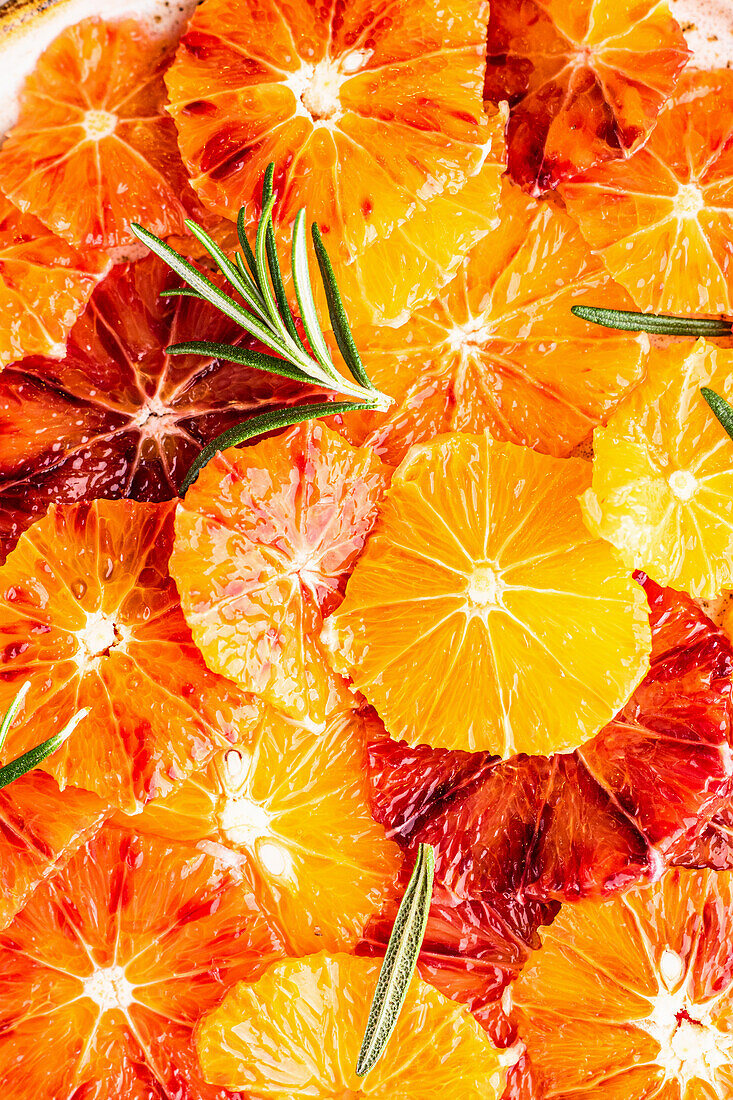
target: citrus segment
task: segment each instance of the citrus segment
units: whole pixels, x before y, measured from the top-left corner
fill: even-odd
[[[345,950],[355,945],[369,919],[388,897],[401,861],[398,850],[370,816],[365,759],[369,721],[354,712],[334,711],[320,728],[296,723],[268,707],[245,744],[217,753],[207,768],[198,771],[168,797],[150,804],[135,820],[136,831],[191,843],[231,864],[247,868],[246,877],[253,882],[261,908],[271,915],[283,932],[294,954],[306,954],[316,949]]]
[[[733,886],[730,873],[669,870],[659,882],[607,901],[587,901],[563,908],[553,925],[542,933],[543,945],[531,958],[513,990],[520,1032],[546,1096],[641,1100],[654,1096],[672,1100],[727,1097],[733,1087],[733,996],[730,947]]]
[[[379,961],[323,953],[275,963],[254,983],[243,982],[236,986],[217,1009],[205,1016],[196,1032],[196,1047],[205,1078],[212,1083],[240,1089],[269,1100],[288,1100],[302,1096],[332,1098],[365,1096],[419,1100],[440,1094],[448,1100],[489,1099],[500,1097],[505,1078],[497,1052],[468,1012],[419,979],[412,981],[395,1030],[381,1059],[364,1079],[356,1076],[355,1067],[380,966]]]
[[[105,805],[88,792],[73,788],[60,793],[55,781],[43,772],[36,770],[21,777],[0,792],[0,928],[6,927],[27,902],[36,886],[65,863],[74,853],[101,825],[107,812]]]
[[[699,341],[691,352],[686,348],[668,350],[664,363],[612,415],[607,426],[594,432],[593,486],[581,498],[584,517],[590,531],[614,544],[629,567],[642,569],[660,583],[674,586],[698,597],[715,597],[723,587],[733,587],[733,469],[731,461],[733,444],[701,394],[700,387],[709,387],[729,400],[733,394],[733,353]]]
[[[200,474],[177,513],[175,542],[171,565],[189,627],[210,668],[225,675],[294,717],[321,721],[328,710],[334,683],[318,641],[323,616],[338,604],[345,580],[376,517],[376,505],[388,482],[387,471],[368,448],[355,449],[320,423],[312,422],[244,449],[232,448],[216,456]]]
[[[0,560],[30,523],[44,514],[50,503],[74,503],[80,499],[126,497],[156,501],[173,498],[202,446],[228,428],[272,407],[311,400],[320,393],[312,388],[242,366],[199,356],[167,356],[165,345],[200,338],[236,344],[243,331],[208,304],[189,298],[160,298],[160,292],[178,284],[163,263],[152,256],[132,264],[119,264],[97,289],[88,308],[72,330],[65,358],[59,364],[38,357],[26,360],[0,375]]]
[[[140,22],[129,20],[109,24],[93,17],[68,28],[55,39],[41,57],[22,90],[19,118],[0,149],[0,189],[22,210],[35,215],[58,234],[76,246],[112,248],[135,242],[129,223],[137,220],[159,236],[183,231],[184,218],[198,207],[177,150],[174,124],[164,113],[165,93],[163,74],[172,56],[162,39],[150,36]]]
[[[559,456],[567,456],[644,376],[648,357],[647,337],[608,331],[573,317],[569,308],[578,302],[599,303],[621,309],[634,308],[631,298],[614,283],[583,241],[574,223],[557,205],[528,199],[517,187],[504,183],[498,224],[473,250],[453,280],[430,305],[416,310],[402,328],[355,326],[355,339],[375,384],[397,402],[383,418],[354,413],[346,417],[348,437],[359,443],[367,441],[388,461],[397,465],[410,445],[449,430],[476,432],[488,428],[495,437]]]
[[[45,355],[57,358],[62,357],[69,332],[86,305],[97,283],[105,275],[109,265],[107,257],[100,252],[85,250],[83,255],[52,233],[34,217],[21,213],[4,198],[0,196],[0,314],[3,320],[0,330],[0,368],[27,355]]]
[[[603,541],[588,537],[575,496],[589,483],[587,462],[549,458],[512,444],[498,444],[487,433],[483,437],[453,434],[412,449],[394,476],[373,533],[348,583],[345,601],[327,622],[324,635],[337,671],[351,675],[354,685],[373,704],[394,738],[452,748],[482,749],[508,756],[521,751],[550,752],[576,747],[613,716],[647,669],[649,630],[643,594]]]
[[[483,136],[482,87],[488,5],[461,3],[448,11],[431,0],[412,0],[405,4],[356,2],[317,9],[301,0],[285,8],[269,0],[244,7],[234,0],[212,0],[196,10],[166,78],[183,158],[199,197],[215,212],[234,219],[241,204],[251,225],[259,214],[262,174],[270,161],[276,164],[277,220],[288,226],[301,206],[319,223],[336,258],[351,260],[372,240],[386,236],[410,214],[413,204],[460,185],[480,167]]]
[[[676,313],[733,313],[733,73],[721,70],[713,72],[689,72],[682,77],[674,96],[662,112],[648,143],[631,157],[594,169],[561,188],[567,207],[589,243],[618,282],[625,286],[640,309]]]
[[[173,539],[173,505],[139,504],[127,501],[100,501],[72,506],[52,506],[47,516],[26,532],[0,571],[0,651],[4,667],[0,688],[0,710],[6,710],[22,682],[30,679],[31,687],[3,749],[3,761],[11,760],[61,729],[77,710],[87,706],[91,713],[58,751],[41,765],[60,783],[91,791],[126,812],[134,812],[152,797],[167,793],[219,747],[242,738],[256,717],[256,706],[222,678],[209,673],[191,639],[167,565]]]
[[[46,1097],[142,1098],[184,1096],[189,1100],[220,1100],[222,1094],[203,1082],[192,1047],[191,1032],[200,1014],[215,1005],[232,982],[257,976],[271,960],[283,954],[279,938],[258,909],[249,888],[207,853],[105,826],[58,875],[38,888],[30,902],[0,938],[0,1011],[4,1024],[0,1040],[0,1081],[9,1100]]]
[[[494,103],[507,99],[511,107],[508,134],[510,175],[516,182],[538,193],[600,162],[622,158],[645,141],[690,54],[683,35],[666,2],[658,0],[576,0],[570,5],[562,0],[504,0],[492,7],[489,24],[485,96]]]

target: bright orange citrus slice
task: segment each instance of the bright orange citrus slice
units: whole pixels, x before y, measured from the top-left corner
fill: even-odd
[[[571,219],[555,204],[536,202],[507,182],[499,210],[499,223],[474,249],[453,280],[429,306],[417,309],[403,327],[356,326],[355,338],[375,384],[397,402],[385,416],[349,414],[347,433],[354,442],[369,442],[385,460],[397,465],[412,443],[425,441],[447,430],[476,432],[488,427],[496,438],[530,446],[554,455],[566,456],[614,407],[620,397],[643,378],[648,356],[647,337],[608,331],[575,318],[569,308],[577,302],[598,303],[622,309],[633,308],[633,301],[608,275],[586,245]]]
[[[54,734],[83,706],[91,712],[63,746],[42,765],[62,786],[73,785],[93,792],[126,812],[134,812],[151,798],[168,792],[216,749],[245,736],[257,713],[255,704],[222,678],[209,673],[191,639],[167,565],[173,539],[173,504],[149,505],[125,501],[101,501],[73,506],[52,506],[47,516],[26,532],[0,571],[0,647],[4,672],[0,684],[0,711],[6,710],[23,680],[31,680],[31,688],[2,752],[3,761],[10,760]]]
[[[103,253],[85,249],[83,255],[52,233],[34,217],[21,213],[0,195],[0,358],[0,368],[29,355],[44,355],[56,358],[63,356],[68,335],[77,318],[83,311],[96,285],[108,270],[109,261]]]
[[[566,185],[562,190],[569,211],[614,278],[625,286],[640,309],[690,313],[733,313],[733,71],[685,73],[670,104],[663,110],[648,143],[628,159],[600,166]]]
[[[733,399],[733,353],[699,341],[691,352],[685,347],[669,350],[663,371],[660,366],[612,415],[607,427],[595,431],[592,487],[582,497],[583,514],[590,531],[615,545],[629,568],[641,568],[660,583],[667,584],[699,597],[714,597],[725,587],[733,587],[733,444],[699,391],[708,386],[729,400]]]
[[[482,93],[488,4],[461,2],[443,10],[430,0],[414,0],[396,5],[387,0],[316,9],[304,0],[296,0],[286,8],[272,0],[263,0],[254,8],[234,0],[211,0],[196,10],[166,78],[183,157],[198,195],[211,210],[234,219],[243,203],[251,225],[259,214],[262,177],[268,162],[276,163],[277,219],[288,226],[301,206],[319,223],[334,258],[351,260],[376,238],[385,237],[410,214],[414,205],[460,185],[479,168],[485,138]]]
[[[355,449],[323,425],[312,422],[244,449],[232,448],[216,456],[200,474],[176,514],[176,540],[170,563],[186,619],[208,665],[296,718],[321,721],[332,705],[333,680],[318,641],[323,617],[337,605],[348,574],[376,517],[376,504],[388,482],[387,470],[368,448]]]
[[[449,1100],[499,1100],[506,1077],[497,1051],[468,1011],[417,978],[412,981],[395,1030],[381,1059],[364,1079],[355,1076],[356,1063],[381,962],[326,952],[273,964],[256,983],[242,982],[231,990],[221,1005],[204,1017],[194,1037],[204,1076],[212,1084],[238,1089],[264,1100],[292,1100],[305,1096],[326,1100],[367,1096],[380,1100],[432,1100],[437,1095]]]
[[[557,460],[490,437],[455,434],[413,448],[394,476],[375,527],[347,585],[345,601],[327,621],[323,636],[337,670],[352,677],[354,685],[374,705],[393,738],[451,748],[481,749],[507,756],[522,752],[547,754],[576,747],[611,719],[647,670],[651,636],[643,593],[606,543],[585,531],[576,497],[590,482],[590,464],[576,459]]]
[[[502,0],[492,5],[489,26],[485,97],[494,102],[509,100],[511,111],[508,133],[510,173],[516,182],[538,193],[600,162],[623,157],[645,141],[690,54],[680,27],[671,14],[667,3],[657,0],[518,0]]]
[[[58,870],[101,825],[108,808],[91,793],[74,788],[68,788],[61,794],[53,778],[36,769],[16,780],[0,792],[0,928],[4,928],[25,905],[38,884]]]
[[[171,59],[170,50],[160,38],[152,37],[137,20],[106,23],[94,17],[69,28],[52,42],[27,80],[22,93],[19,118],[0,150],[0,189],[22,210],[31,213],[75,246],[112,248],[135,242],[129,223],[137,220],[159,236],[183,231],[186,212],[195,212],[197,204],[178,153],[174,125],[164,112],[165,98],[164,71]]]
[[[0,1080],[7,1100],[60,1097],[143,1100],[186,1096],[186,1100],[222,1100],[222,1093],[203,1082],[193,1049],[192,1030],[200,1014],[218,1003],[228,987],[237,980],[254,978],[283,951],[278,936],[260,912],[248,887],[211,856],[199,850],[105,826],[57,876],[41,886],[10,927],[0,935],[0,1015],[4,1023],[0,1038]]]
[[[732,981],[733,879],[729,872],[670,871],[652,886],[634,890],[609,901],[588,901],[564,907],[555,922],[542,933],[543,946],[532,956],[513,990],[520,1032],[540,1081],[540,1096],[584,1100],[720,1100],[733,1094],[733,985]]]

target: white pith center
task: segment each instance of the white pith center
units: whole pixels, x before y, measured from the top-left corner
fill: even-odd
[[[447,343],[451,350],[469,352],[474,349],[484,346],[492,336],[492,331],[483,318],[476,317],[463,324],[455,324],[448,334]]]
[[[79,659],[81,664],[88,665],[105,655],[112,649],[124,642],[125,631],[115,621],[114,617],[101,611],[87,613],[87,620],[85,626],[76,634],[80,645]]]
[[[675,212],[678,218],[696,218],[699,213],[705,206],[705,200],[702,191],[698,185],[690,183],[691,184],[681,184],[675,197],[674,202]]]
[[[99,109],[92,109],[85,112],[83,124],[86,136],[90,141],[99,141],[113,134],[116,130],[118,119],[116,115],[107,111]]]
[[[84,981],[84,995],[94,1001],[103,1013],[111,1010],[118,1009],[125,1012],[134,1001],[134,988],[125,975],[125,970],[120,966],[115,965],[97,969]]]
[[[467,594],[469,603],[479,610],[483,610],[502,606],[502,597],[506,587],[498,571],[488,565],[482,565],[476,567],[469,578]]]
[[[687,502],[693,497],[697,489],[698,485],[696,478],[688,470],[676,470],[668,476],[668,483],[673,494],[676,498],[682,502]]]
[[[279,841],[272,827],[273,816],[264,804],[252,798],[250,774],[253,759],[241,750],[232,749],[226,753],[221,776],[224,799],[218,810],[219,823],[222,831],[232,843],[250,850],[266,872],[278,878],[289,877],[292,871],[292,860],[288,851]]]
[[[288,77],[285,83],[291,88],[299,105],[300,113],[304,113],[316,124],[335,123],[343,113],[340,95],[341,86],[367,62],[373,51],[365,50],[356,50],[343,55],[337,60],[326,58],[314,64],[304,62],[299,70]]]

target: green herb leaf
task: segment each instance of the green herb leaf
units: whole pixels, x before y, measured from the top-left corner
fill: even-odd
[[[172,297],[186,297],[197,298],[201,300],[205,300],[203,296],[198,292],[188,287],[181,288],[174,288],[162,291],[159,293],[159,297],[163,298]]]
[[[0,768],[0,790],[17,779],[36,768],[44,759],[56,752],[77,726],[90,712],[86,707],[76,713],[61,731]],[[5,715],[0,726],[0,747],[4,741],[11,724],[19,709],[30,685],[29,681],[21,689]]]
[[[349,411],[371,409],[375,407],[373,403],[363,402],[327,402],[298,406],[291,406],[255,416],[243,423],[235,426],[222,433],[204,447],[200,454],[189,470],[181,485],[178,495],[182,496],[196,479],[200,471],[218,451],[244,442],[259,435],[311,419],[330,416]]]
[[[168,346],[166,350],[169,355],[182,355],[195,354],[241,364],[256,369],[290,378],[306,383],[312,383],[312,378],[299,368],[285,360],[252,350],[236,346],[207,341],[190,341]]]
[[[10,728],[22,705],[26,695],[31,686],[31,681],[26,681],[21,687],[8,708],[0,724],[0,748],[1,750]]]
[[[203,228],[188,218],[185,223],[191,232],[200,242],[215,262],[228,281],[242,296],[251,310],[263,321],[267,321],[267,313],[260,289],[251,276],[245,269],[240,269],[227,258],[223,251]]]
[[[274,227],[270,216],[266,232],[266,245],[267,259],[273,286],[280,313],[293,339],[304,352],[306,350],[299,333],[292,314],[285,290],[284,283],[277,253]],[[273,195],[273,182],[275,165],[271,162],[266,170],[263,185],[263,208]]]
[[[317,223],[313,223],[311,229],[315,252],[326,296],[332,328],[342,355],[352,375],[359,384],[368,389],[375,389],[364,368],[356,347],[346,312],[337,285],[334,272]]]
[[[728,435],[733,439],[733,408],[724,398],[708,387],[702,387],[700,392],[710,407],[712,411]]]
[[[601,326],[615,329],[661,335],[697,337],[725,337],[733,334],[733,322],[721,319],[681,317],[618,310],[595,306],[575,305],[571,309],[572,314],[579,318]]]
[[[296,215],[294,224],[292,248],[292,267],[293,281],[303,324],[311,349],[324,371],[338,380],[334,366],[319,323],[311,287],[308,265],[307,244],[305,229],[305,210],[300,210]]]
[[[363,1077],[372,1069],[382,1055],[396,1024],[414,973],[427,924],[432,894],[435,856],[432,845],[420,844],[416,863],[398,911],[378,979],[356,1067],[356,1074]]]
[[[254,254],[246,234],[245,208],[241,207],[238,214],[237,221],[237,233],[243,255],[249,267],[253,279],[259,287],[259,282]]]

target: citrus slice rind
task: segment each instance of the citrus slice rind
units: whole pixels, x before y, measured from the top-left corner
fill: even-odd
[[[731,278],[733,247],[733,73],[719,69],[713,73],[691,71],[682,77],[674,95],[662,112],[647,144],[627,159],[613,162],[589,171],[561,188],[566,205],[588,242],[616,280],[625,287],[640,309],[656,313],[733,313],[733,285]]]
[[[489,751],[505,756],[528,751],[549,753],[578,746],[614,715],[646,671],[650,639],[644,595],[602,540],[588,539],[575,496],[589,480],[589,465],[581,460],[556,460],[492,438],[455,434],[413,448],[394,475],[373,532],[347,585],[345,601],[327,621],[323,636],[334,665],[373,704],[392,736],[416,744]]]
[[[60,749],[41,765],[61,786],[72,785],[98,794],[103,800],[127,812],[136,812],[151,798],[169,792],[219,747],[238,742],[257,717],[257,705],[224,679],[209,672],[191,639],[167,565],[173,539],[173,504],[139,504],[128,501],[96,501],[91,504],[52,507],[46,517],[26,532],[0,571],[0,645],[5,673],[0,688],[0,708],[4,711],[25,679],[32,684],[3,750],[3,760],[11,760],[61,729],[76,711],[86,706],[91,712]]]
[[[607,426],[594,432],[593,483],[580,500],[588,530],[614,544],[629,568],[640,568],[661,584],[670,585],[698,597],[714,598],[724,588],[733,587],[733,472],[731,461],[733,444],[699,391],[707,386],[730,401],[733,391],[731,372],[733,353],[700,341],[693,347],[670,348],[647,380],[611,416]]]
[[[136,220],[160,236],[184,232],[184,219],[198,208],[196,198],[189,185],[177,150],[175,127],[165,113],[165,87],[162,75],[172,55],[166,43],[132,19],[109,23],[93,17],[65,29],[43,53],[21,92],[20,115],[0,149],[0,189],[23,211],[35,215],[60,236],[79,247],[111,249],[136,243],[129,225]]]
[[[392,894],[401,859],[397,848],[374,821],[369,810],[366,768],[366,739],[372,727],[369,720],[352,711],[335,710],[321,726],[303,725],[267,708],[245,743],[217,753],[207,768],[198,771],[164,799],[152,803],[134,820],[136,831],[190,843],[243,870],[254,889],[261,907],[281,930],[291,953],[301,955],[318,949],[347,950],[355,946],[370,919]]]
[[[421,980],[412,980],[395,1030],[384,1053],[366,1079],[356,1077],[355,1066],[379,969],[379,961],[323,953],[273,964],[256,983],[242,982],[234,988],[218,1008],[203,1018],[194,1037],[205,1079],[228,1088],[237,1088],[268,1100],[288,1100],[301,1096],[328,1098],[368,1095],[383,1100],[397,1095],[422,1100],[440,1093],[447,1100],[494,1100],[500,1096],[506,1076],[494,1047],[467,1011]],[[269,1053],[275,1046],[279,1054],[274,1060]]]
[[[244,449],[231,448],[215,456],[191,487],[176,515],[176,538],[171,563],[187,621],[208,665],[297,719],[323,720],[339,690],[318,642],[323,616],[340,601],[343,584],[376,517],[376,505],[386,486],[389,473],[369,448],[355,449],[323,425],[314,421]]]
[[[596,164],[626,156],[647,139],[690,54],[681,29],[664,1],[644,0],[576,0],[571,6],[559,0],[504,0],[490,11],[485,97],[493,103],[508,99],[511,109],[508,131],[509,173],[516,182],[538,194]]]

